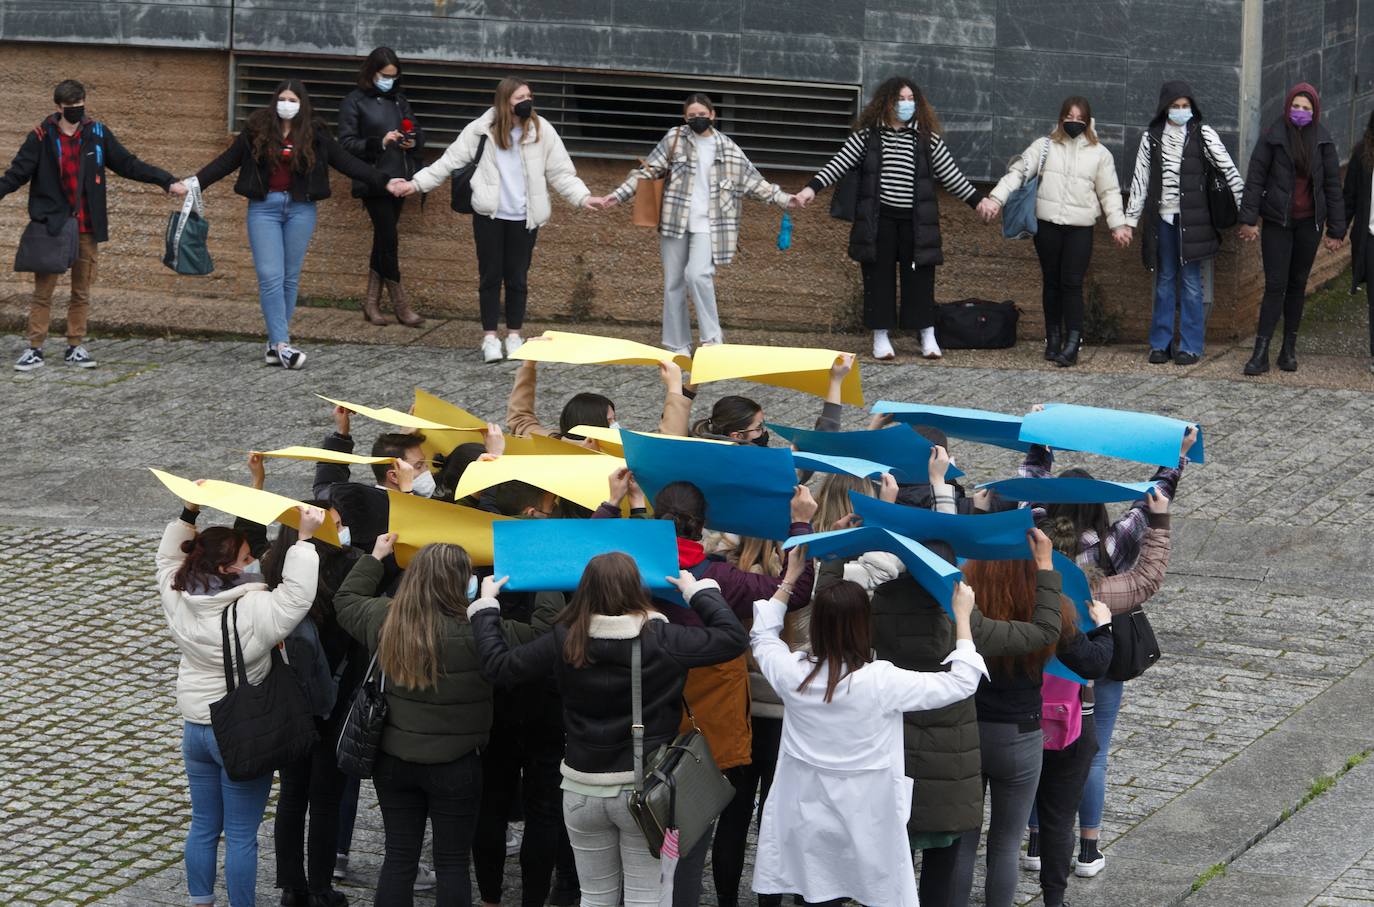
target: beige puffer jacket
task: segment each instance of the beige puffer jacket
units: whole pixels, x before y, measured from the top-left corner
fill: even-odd
[[[1040,173],[1036,204],[1036,218],[1064,226],[1093,226],[1100,215],[1105,215],[1110,230],[1126,225],[1121,191],[1112,154],[1103,143],[1091,144],[1086,133],[1075,139],[1052,140],[1048,137],[1037,139],[1021,155],[1010,162],[1009,171],[988,195],[1002,205],[1028,179]],[[1042,173],[1039,166],[1047,143],[1049,147]]]

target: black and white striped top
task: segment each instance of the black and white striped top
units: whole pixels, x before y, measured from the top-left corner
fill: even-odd
[[[918,131],[913,128],[892,129],[881,126],[879,133],[882,143],[882,167],[880,175],[880,202],[885,205],[902,208],[913,208]],[[815,191],[837,183],[849,170],[859,167],[864,157],[870,130],[866,128],[851,133],[842,148],[808,184]],[[940,136],[934,135],[931,142],[930,157],[934,177],[956,198],[967,203],[977,194],[977,189],[965,178]]]
[[[1160,142],[1161,160],[1161,194],[1158,213],[1171,221],[1180,209],[1180,175],[1185,129],[1167,124],[1162,131]],[[1142,214],[1148,193],[1152,152],[1150,134],[1148,129],[1141,137],[1131,183],[1126,215],[1128,226],[1136,226]],[[1218,134],[1209,126],[1204,124],[1199,128],[1204,154],[1216,168],[1222,170],[1239,206],[1244,192],[1244,179],[1239,173]]]

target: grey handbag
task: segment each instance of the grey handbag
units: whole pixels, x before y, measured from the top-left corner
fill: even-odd
[[[678,829],[678,853],[685,855],[698,843],[735,794],[734,788],[718,768],[705,737],[697,727],[690,708],[683,702],[693,728],[651,754],[646,767],[644,756],[644,729],[642,709],[642,651],[640,638],[632,640],[631,680],[632,686],[632,723],[634,787],[629,804],[631,813],[647,840],[651,854],[658,859],[666,831],[670,828]]]
[[[56,236],[50,232],[46,223],[42,221],[31,221],[21,234],[14,267],[15,272],[32,272],[38,274],[64,274],[76,263],[79,249],[79,236],[77,218],[68,216]]]

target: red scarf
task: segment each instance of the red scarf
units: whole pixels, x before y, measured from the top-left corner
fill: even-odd
[[[701,563],[705,558],[704,548],[700,542],[677,537],[679,568],[684,569],[689,569]]]

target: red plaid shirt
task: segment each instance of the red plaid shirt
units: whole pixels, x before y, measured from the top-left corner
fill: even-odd
[[[76,132],[70,136],[65,135],[55,123],[54,129],[60,152],[62,182],[65,194],[73,209],[77,211],[79,233],[91,233],[91,220],[87,201],[82,194],[78,182],[82,149],[82,127],[78,126]]]

